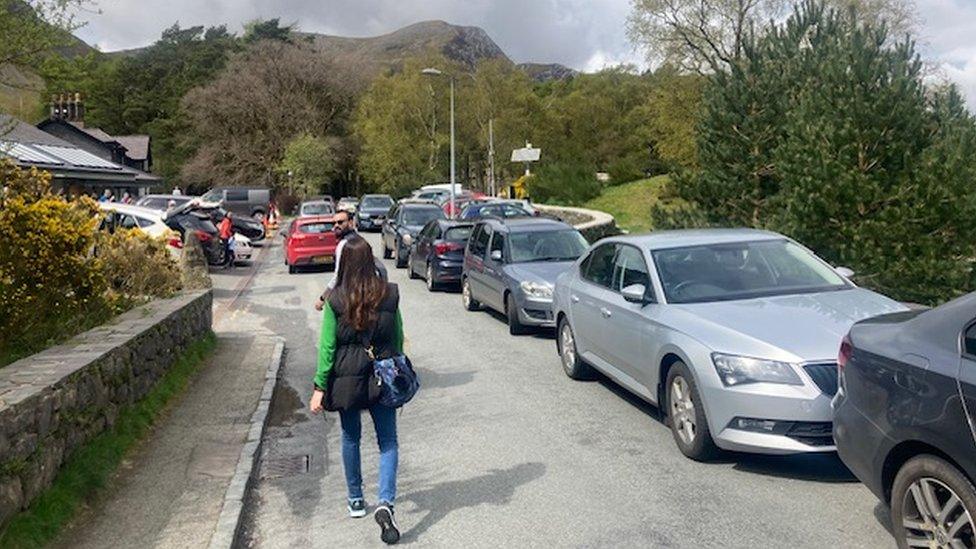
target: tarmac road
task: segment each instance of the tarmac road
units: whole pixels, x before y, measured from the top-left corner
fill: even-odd
[[[574,382],[562,374],[552,334],[511,337],[501,316],[463,311],[458,293],[428,293],[421,281],[411,281],[388,261],[391,278],[400,288],[408,352],[422,379],[421,393],[399,413],[400,467],[397,514],[406,545],[446,547],[855,547],[878,548],[895,546],[886,528],[885,509],[847,471],[835,456],[770,457],[728,454],[715,463],[703,464],[683,458],[653,407],[626,394],[608,381]],[[307,412],[320,318],[311,306],[332,273],[323,271],[288,275],[279,239],[267,245],[253,282],[227,313],[247,326],[285,336],[287,353],[273,407],[260,480],[251,501],[246,544],[261,547],[380,547],[379,530],[372,520],[347,518],[337,415],[313,416]],[[363,467],[367,503],[375,504],[377,451],[369,420],[364,420]],[[379,256],[379,238],[373,233],[367,236]],[[217,292],[229,282],[217,274]]]

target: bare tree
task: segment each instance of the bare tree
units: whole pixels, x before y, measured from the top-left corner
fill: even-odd
[[[182,169],[182,179],[194,183],[226,183],[275,185],[277,169],[289,141],[301,134],[323,137],[340,134],[351,108],[356,76],[345,73],[307,47],[279,42],[266,41],[257,44],[230,62],[217,79],[205,86],[190,91],[183,99],[182,108],[188,119],[198,152]]]
[[[762,32],[770,21],[782,19],[800,0],[632,0],[632,11],[628,20],[628,35],[634,43],[643,48],[652,62],[668,64],[685,71],[704,73],[722,70],[741,55],[744,41],[749,31]],[[872,22],[885,21],[894,38],[899,39],[916,29],[918,23],[914,0],[823,0],[828,7],[844,10],[853,9],[860,20]]]

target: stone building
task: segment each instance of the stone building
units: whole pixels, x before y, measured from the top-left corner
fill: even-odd
[[[102,159],[148,173],[152,172],[151,138],[147,135],[134,135],[112,136],[99,128],[87,126],[85,122],[85,106],[79,94],[52,96],[49,118],[38,124],[38,128],[64,140]]]
[[[55,190],[71,195],[88,194],[99,196],[108,188],[119,199],[126,191],[135,198],[159,190],[163,182],[161,178],[120,163],[114,162],[20,120],[0,113],[0,158],[9,158],[21,167],[28,168],[33,167],[50,172]]]

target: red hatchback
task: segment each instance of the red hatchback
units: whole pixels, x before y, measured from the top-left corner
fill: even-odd
[[[285,261],[289,269],[289,273],[295,273],[298,267],[312,265],[334,265],[337,242],[333,229],[334,223],[332,215],[299,218],[294,220],[288,228],[285,244]]]

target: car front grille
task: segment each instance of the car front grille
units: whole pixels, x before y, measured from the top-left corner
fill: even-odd
[[[838,387],[837,363],[820,363],[818,364],[808,364],[803,367],[805,371],[825,395],[832,397],[837,393]]]
[[[834,440],[832,434],[832,422],[793,422],[785,435],[790,438],[811,446],[830,446],[834,445]]]

